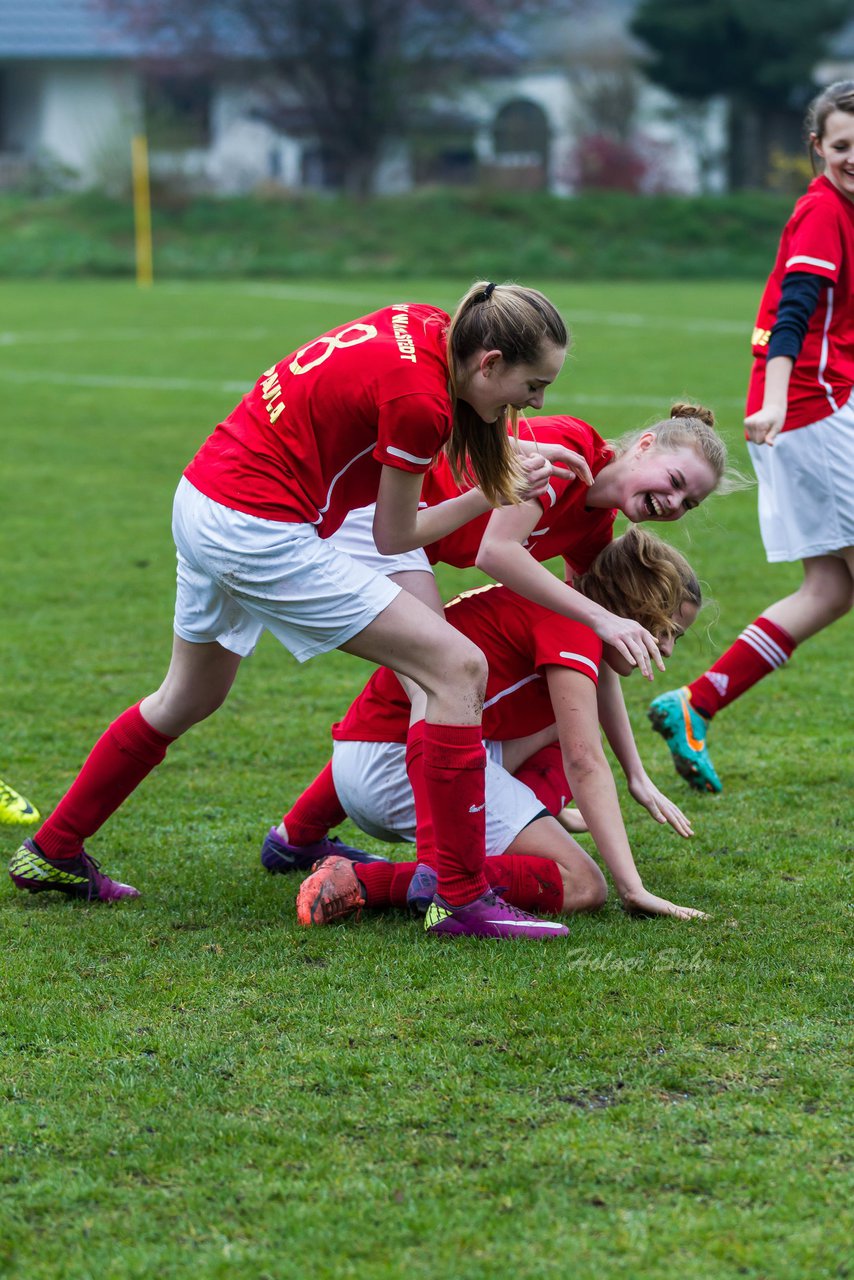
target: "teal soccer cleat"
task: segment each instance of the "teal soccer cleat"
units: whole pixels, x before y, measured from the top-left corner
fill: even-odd
[[[695,790],[716,793],[722,792],[722,784],[711,761],[705,742],[709,721],[692,706],[688,689],[684,687],[661,695],[652,702],[648,712],[648,717],[654,729],[663,736],[672,754],[676,770]]]

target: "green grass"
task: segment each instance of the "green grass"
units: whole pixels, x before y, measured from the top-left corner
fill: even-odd
[[[423,188],[408,194],[355,202],[349,198],[290,193],[284,196],[176,199],[156,190],[153,200],[154,265],[160,279],[256,278],[331,279],[383,278],[393,288],[397,279],[482,277],[492,275],[501,262],[501,275],[521,279],[541,274],[553,279],[757,279],[774,259],[780,228],[791,210],[791,197],[761,192],[692,197],[591,193],[568,199],[543,194],[494,192],[473,188]],[[133,214],[131,204],[90,192],[39,199],[0,194],[0,278],[128,277],[133,275]]]
[[[851,1275],[850,1132],[844,1123],[850,1050],[850,620],[805,645],[791,664],[714,723],[711,748],[726,789],[720,798],[695,797],[677,778],[643,715],[652,691],[635,677],[624,688],[649,771],[689,812],[698,834],[683,843],[626,800],[626,821],[647,886],[710,913],[707,923],[628,920],[616,905],[573,923],[570,945],[435,945],[401,914],[310,932],[296,929],[291,880],[264,876],[256,859],[263,834],[328,754],[328,728],[360,686],[366,668],[337,653],[300,667],[266,636],[222,712],[190,735],[89,846],[108,868],[142,888],[140,901],[110,910],[0,890],[3,965],[0,1049],[0,1275],[32,1280],[172,1277],[574,1277],[799,1279]],[[467,281],[173,285],[140,294],[125,284],[1,285],[0,384],[4,406],[0,774],[49,811],[105,723],[159,682],[169,655],[173,578],[169,512],[176,477],[200,441],[263,367],[307,337],[400,294],[451,305]],[[609,436],[665,415],[671,398],[693,395],[715,407],[739,465],[748,468],[739,426],[757,284],[562,285],[541,279],[574,326],[574,354],[546,406],[588,418]],[[798,583],[796,566],[766,566],[756,527],[754,492],[712,501],[668,534],[686,551],[717,602],[683,642],[656,690],[689,680],[768,603]],[[441,573],[447,595],[477,575]]]

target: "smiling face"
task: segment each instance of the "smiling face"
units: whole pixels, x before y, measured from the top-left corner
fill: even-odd
[[[846,111],[834,110],[828,114],[820,140],[815,134],[811,135],[811,140],[815,150],[825,163],[825,177],[849,200],[854,201],[854,115]]]
[[[672,616],[673,628],[671,634],[659,634],[655,637],[661,653],[664,658],[672,656],[675,644],[694,622],[699,612],[699,607],[696,603],[686,600]],[[634,666],[613,647],[606,644],[603,648],[603,658],[614,671],[623,678],[639,668]]]
[[[499,350],[481,351],[472,360],[459,388],[460,397],[469,403],[483,421],[496,422],[508,407],[540,409],[543,405],[545,389],[556,379],[562,367],[566,353],[565,349],[547,343],[536,362],[508,364]]]
[[[641,437],[631,451],[623,458],[613,502],[633,524],[643,521],[669,522],[680,519],[686,512],[699,505],[716,487],[717,477],[710,463],[690,445],[675,449],[657,448],[654,434],[648,433]]]

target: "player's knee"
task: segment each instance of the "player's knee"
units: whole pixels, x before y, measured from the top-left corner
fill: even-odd
[[[565,909],[576,913],[597,911],[606,904],[608,893],[607,884],[603,875],[597,865],[590,860],[588,865],[582,865],[570,871],[563,872],[565,891]]]
[[[461,689],[482,698],[485,692],[488,673],[488,664],[485,656],[474,644],[469,643],[457,647],[455,654],[449,655],[452,663],[451,676]]]

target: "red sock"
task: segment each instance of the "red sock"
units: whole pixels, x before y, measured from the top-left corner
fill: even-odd
[[[513,855],[505,854],[486,858],[486,873],[490,886],[499,891],[506,901],[523,910],[536,913],[559,914],[563,908],[564,892],[562,878],[557,864],[551,859],[529,855]]]
[[[482,743],[481,726],[458,726],[434,724],[425,721],[423,729],[423,760],[424,780],[433,827],[438,866],[439,892],[451,906],[464,905],[487,891],[488,885],[484,871],[485,853],[485,769],[486,753]]]
[[[110,725],[95,745],[72,786],[34,837],[43,854],[52,858],[72,858],[80,853],[85,839],[94,834],[155,767],[162,761],[173,738],[163,735],[146,722],[136,703]]]
[[[573,796],[564,772],[560,743],[555,742],[541,749],[528,758],[516,772],[514,776],[530,788],[550,814],[556,815],[568,804]]]
[[[344,821],[346,814],[340,803],[333,779],[331,760],[315,779],[297,799],[292,807],[284,816],[283,821],[288,833],[288,842],[295,845],[308,845],[323,839],[330,829]]]
[[[378,863],[354,864],[354,870],[365,891],[366,905],[371,908],[392,907],[402,907],[406,905],[406,894],[417,864],[413,862],[388,864]]]
[[[421,720],[411,725],[408,732],[406,748],[406,767],[415,802],[416,822],[416,855],[418,860],[436,869],[438,864],[429,796],[429,789],[424,777],[424,737],[425,721]]]
[[[720,710],[727,706],[763,678],[784,665],[797,645],[791,635],[764,616],[760,616],[742,632],[738,638],[707,672],[688,686],[692,704],[702,715],[711,718]]]

